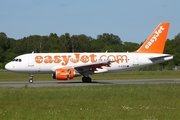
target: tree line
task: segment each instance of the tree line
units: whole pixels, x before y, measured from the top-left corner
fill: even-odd
[[[68,33],[62,34],[64,35],[59,36],[55,33],[50,33],[49,35],[45,36],[35,35],[31,35],[17,40],[13,38],[9,38],[4,32],[0,32],[0,69],[3,69],[6,63],[10,61],[15,57],[19,55],[27,53],[31,53],[33,50],[35,53],[54,52],[107,52],[105,51],[112,52],[127,52],[127,51],[131,52],[138,49],[142,44],[135,43],[131,42],[123,42],[119,36],[113,34],[105,33],[102,34],[97,36],[97,38],[93,38],[89,36],[83,35],[85,34],[77,35],[71,35]],[[167,39],[167,40],[164,53],[170,54],[174,54],[174,59],[168,62],[162,63],[158,65],[165,67],[167,66],[171,67],[178,66],[180,63],[180,33],[173,38],[175,39]]]

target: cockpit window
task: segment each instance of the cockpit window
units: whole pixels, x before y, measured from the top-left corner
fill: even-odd
[[[18,59],[14,59],[11,61],[18,61]]]
[[[18,62],[22,62],[22,59],[16,58],[11,61]]]

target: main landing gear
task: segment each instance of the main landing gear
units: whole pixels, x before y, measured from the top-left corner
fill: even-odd
[[[29,81],[29,83],[33,83],[33,74],[30,74]]]
[[[91,83],[92,79],[89,77],[83,76],[82,81],[82,82],[87,83]]]

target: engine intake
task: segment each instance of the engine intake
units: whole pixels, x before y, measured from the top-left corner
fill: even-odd
[[[52,79],[62,80],[66,80],[73,79],[75,74],[75,70],[72,68],[58,68],[58,70],[57,68],[55,73],[53,73],[52,77],[54,78]]]

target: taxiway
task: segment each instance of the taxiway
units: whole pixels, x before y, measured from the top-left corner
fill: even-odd
[[[172,83],[180,83],[180,79],[148,79],[144,80],[95,80],[91,82],[93,83],[82,83],[82,81],[81,80],[77,80],[61,81],[35,81],[32,83],[27,82],[29,81],[25,82],[0,82],[0,86],[3,87],[21,87],[25,86],[32,87],[40,87],[51,86],[49,87],[57,86],[55,87],[60,86],[85,86],[100,85],[104,85],[121,84],[155,84]]]

